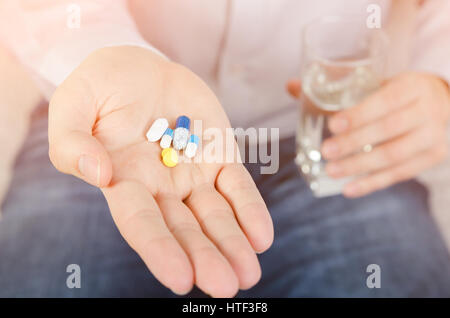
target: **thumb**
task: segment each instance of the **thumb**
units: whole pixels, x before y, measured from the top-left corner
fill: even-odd
[[[70,131],[54,139],[49,139],[49,153],[50,159],[54,166],[60,171],[64,173],[71,174],[97,187],[104,187],[109,185],[112,175],[112,165],[108,154],[101,143],[94,137],[88,133],[81,131]]]
[[[74,96],[77,90],[70,90],[70,94],[63,89],[58,89],[50,101],[49,110],[49,156],[51,161],[55,168],[64,173],[73,175],[97,187],[104,187],[110,184],[112,176],[112,164],[108,153],[104,147],[92,134],[92,129],[96,121],[96,114],[95,105],[86,101],[86,97],[80,97],[85,92],[79,92],[78,96]]]

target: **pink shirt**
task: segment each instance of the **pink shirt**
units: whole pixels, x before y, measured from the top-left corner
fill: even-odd
[[[379,3],[383,10],[383,24],[393,9],[393,1],[398,5],[396,19],[402,31],[396,41],[402,48],[392,53],[399,61],[406,62],[408,68],[432,72],[450,81],[450,0],[425,0],[416,13],[411,7],[416,0],[247,0],[243,1],[233,0],[129,0],[3,0],[0,4],[0,42],[10,50],[32,73],[37,80],[45,96],[50,97],[53,91],[87,55],[95,49],[107,46],[130,44],[158,50],[171,59],[187,66],[205,80],[216,93],[235,127],[279,127],[282,136],[294,133],[296,104],[285,92],[285,83],[289,78],[299,77],[301,44],[300,32],[304,24],[321,15],[356,14],[365,14],[369,3]],[[80,27],[76,28],[76,8],[69,6],[73,3],[80,6]]]

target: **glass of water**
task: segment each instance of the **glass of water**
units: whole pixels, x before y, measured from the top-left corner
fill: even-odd
[[[302,90],[296,140],[296,162],[302,175],[307,181],[314,194],[318,197],[339,194],[350,178],[334,179],[328,177],[325,171],[325,162],[320,152],[322,142],[331,136],[328,126],[328,119],[335,113],[358,104],[364,98],[379,87],[382,80],[386,62],[387,46],[387,38],[382,30],[368,28],[364,17],[332,16],[321,18],[307,25],[303,30],[302,63]]]

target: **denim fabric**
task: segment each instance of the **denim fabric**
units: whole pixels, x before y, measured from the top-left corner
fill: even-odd
[[[363,198],[352,200],[337,196],[320,199],[314,198],[299,174],[293,161],[294,139],[282,140],[280,147],[281,161],[279,173],[272,175],[259,175],[259,165],[248,166],[270,210],[275,225],[275,241],[270,250],[259,256],[263,272],[262,280],[253,288],[239,293],[239,297],[355,297],[450,296],[450,256],[428,211],[426,189],[415,181],[406,182]],[[35,113],[29,136],[16,164],[13,181],[3,208],[4,213],[0,223],[0,297],[174,297],[151,274],[137,255],[125,242],[114,225],[104,198],[99,190],[73,177],[61,174],[54,169],[48,158],[46,107],[42,107]],[[377,263],[381,268],[381,289],[369,289],[366,285],[366,266]],[[81,289],[69,289],[66,285],[67,276],[66,267],[70,264],[78,264],[81,268]],[[204,296],[198,289],[194,289],[188,296]]]

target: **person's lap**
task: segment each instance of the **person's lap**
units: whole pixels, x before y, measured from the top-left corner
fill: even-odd
[[[280,145],[280,152],[285,154],[279,172],[274,176],[259,175],[250,169],[274,219],[275,239],[273,247],[260,257],[263,270],[263,280],[252,291],[240,293],[246,295],[308,297],[395,297],[450,296],[450,260],[448,251],[428,210],[426,189],[416,181],[406,182],[362,198],[350,200],[340,196],[316,199],[300,176],[293,160],[294,139],[291,139]],[[369,264],[378,264],[381,270],[381,289],[369,289],[366,284],[366,280],[369,275],[366,271]]]
[[[240,297],[363,296],[450,296],[450,257],[434,223],[427,211],[427,191],[414,180],[357,200],[348,200],[338,196],[321,199],[315,199],[299,175],[293,161],[293,139],[282,141],[280,146],[282,161],[277,175],[258,175],[257,166],[248,166],[264,197],[274,220],[275,238],[273,246],[265,253],[259,256],[263,272],[262,280],[253,288],[239,293]],[[124,241],[113,223],[106,204],[99,190],[73,177],[64,175],[56,171],[48,161],[45,112],[42,112],[33,123],[29,137],[17,163],[12,184],[3,207],[4,214],[0,223],[0,296],[5,297],[170,297],[174,295],[156,281],[136,254]],[[381,268],[381,289],[369,289],[366,285],[366,269],[369,264],[378,264]],[[66,267],[70,264],[79,264],[81,269],[81,289],[69,289],[66,285],[67,274]],[[189,296],[204,296],[201,292],[195,289]]]

